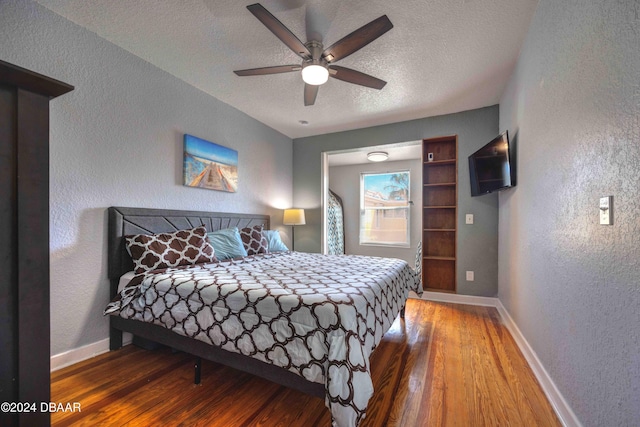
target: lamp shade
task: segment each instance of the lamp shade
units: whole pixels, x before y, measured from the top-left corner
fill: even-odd
[[[304,209],[285,209],[284,212],[283,225],[302,225],[306,224],[305,220],[305,216]]]

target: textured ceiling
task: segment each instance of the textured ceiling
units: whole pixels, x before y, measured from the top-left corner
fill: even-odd
[[[336,63],[388,81],[387,85],[380,91],[332,79],[320,88],[315,106],[303,106],[303,83],[298,72],[254,77],[237,77],[232,70],[301,63],[299,59],[244,7],[256,1],[220,0],[36,0],[42,5],[290,137],[295,138],[462,111],[496,104],[513,69],[538,0],[409,0],[397,2],[382,0],[266,0],[260,3],[302,40],[321,37],[325,47],[385,13],[394,25],[393,29],[359,51]]]

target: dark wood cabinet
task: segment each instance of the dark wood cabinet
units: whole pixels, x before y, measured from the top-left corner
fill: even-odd
[[[49,284],[49,100],[72,90],[72,86],[4,62],[0,61],[0,352],[0,402],[16,402],[35,404],[36,412],[0,412],[0,426],[31,426],[50,425],[50,413],[41,411],[40,403],[50,401],[50,331]]]
[[[457,136],[448,136],[423,140],[423,233],[422,237],[423,253],[422,265],[423,283],[425,290],[448,292],[456,292],[456,241],[457,219]]]

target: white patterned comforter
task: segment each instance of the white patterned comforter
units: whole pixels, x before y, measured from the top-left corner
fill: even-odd
[[[252,256],[237,260],[162,270],[137,275],[105,309],[104,313],[161,325],[177,333],[287,369],[311,381],[325,384],[326,393],[325,402],[331,413],[333,426],[357,426],[365,416],[367,404],[373,393],[369,362],[371,354],[404,305],[410,290],[421,293],[420,279],[405,261],[396,259],[338,255],[326,255],[288,252]]]

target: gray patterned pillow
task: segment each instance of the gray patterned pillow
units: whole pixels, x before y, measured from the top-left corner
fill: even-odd
[[[165,233],[153,235],[146,235],[142,234],[125,236],[127,249],[133,260],[135,274],[158,269],[201,263],[217,262],[214,251],[207,238],[205,226],[201,226],[192,229],[182,230],[171,233]]]
[[[243,243],[248,255],[252,255],[260,253],[268,253],[268,242],[266,238],[263,233],[263,226],[261,225],[259,226],[247,227],[240,229],[240,235]]]

